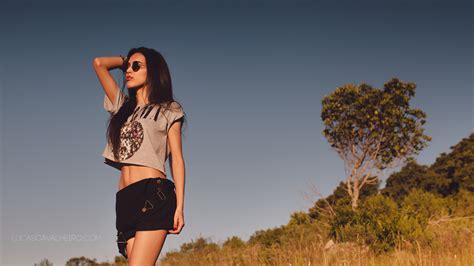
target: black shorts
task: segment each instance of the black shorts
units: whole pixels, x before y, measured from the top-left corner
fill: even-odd
[[[136,231],[142,231],[162,229],[169,230],[173,229],[174,218],[174,214],[177,206],[174,182],[166,178],[150,177],[133,183],[123,188],[116,193],[116,217],[117,243],[119,251],[125,258],[128,258],[126,251],[127,240],[135,236]]]

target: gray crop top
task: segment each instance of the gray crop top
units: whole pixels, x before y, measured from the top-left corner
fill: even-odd
[[[107,143],[103,151],[102,155],[105,159],[104,163],[120,170],[124,163],[146,166],[160,170],[166,175],[165,168],[165,163],[168,158],[170,153],[167,135],[169,129],[174,122],[185,115],[181,106],[174,101],[170,106],[169,111],[155,104],[137,105],[134,111],[128,118],[121,129],[120,138],[121,141],[119,155],[119,161],[116,161],[113,156],[112,147],[111,143]],[[104,109],[112,115],[117,112],[125,101],[125,94],[118,88],[115,101],[112,103],[106,94],[104,98]]]

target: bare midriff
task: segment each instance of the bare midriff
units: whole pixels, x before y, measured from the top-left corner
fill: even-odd
[[[146,178],[155,177],[166,178],[165,174],[159,170],[150,167],[135,165],[123,165],[121,169],[121,174],[119,184],[119,190],[120,190],[129,185],[135,182],[137,182],[141,180]]]

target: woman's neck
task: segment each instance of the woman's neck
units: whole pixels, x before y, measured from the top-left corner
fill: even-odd
[[[147,104],[148,96],[147,91],[145,86],[139,88],[136,93],[136,97],[137,105],[143,105]]]

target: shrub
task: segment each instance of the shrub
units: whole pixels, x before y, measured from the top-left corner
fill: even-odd
[[[425,230],[430,220],[435,220],[447,215],[446,200],[428,192],[424,192],[419,190],[412,190],[404,199],[400,207],[392,198],[381,195],[377,195],[368,197],[361,206],[359,210],[354,211],[349,206],[336,208],[336,214],[331,221],[330,236],[336,240],[344,242],[349,241],[353,241],[362,244],[368,244],[375,253],[391,251],[403,242],[403,240],[410,241],[420,240],[429,243],[433,237]]]

